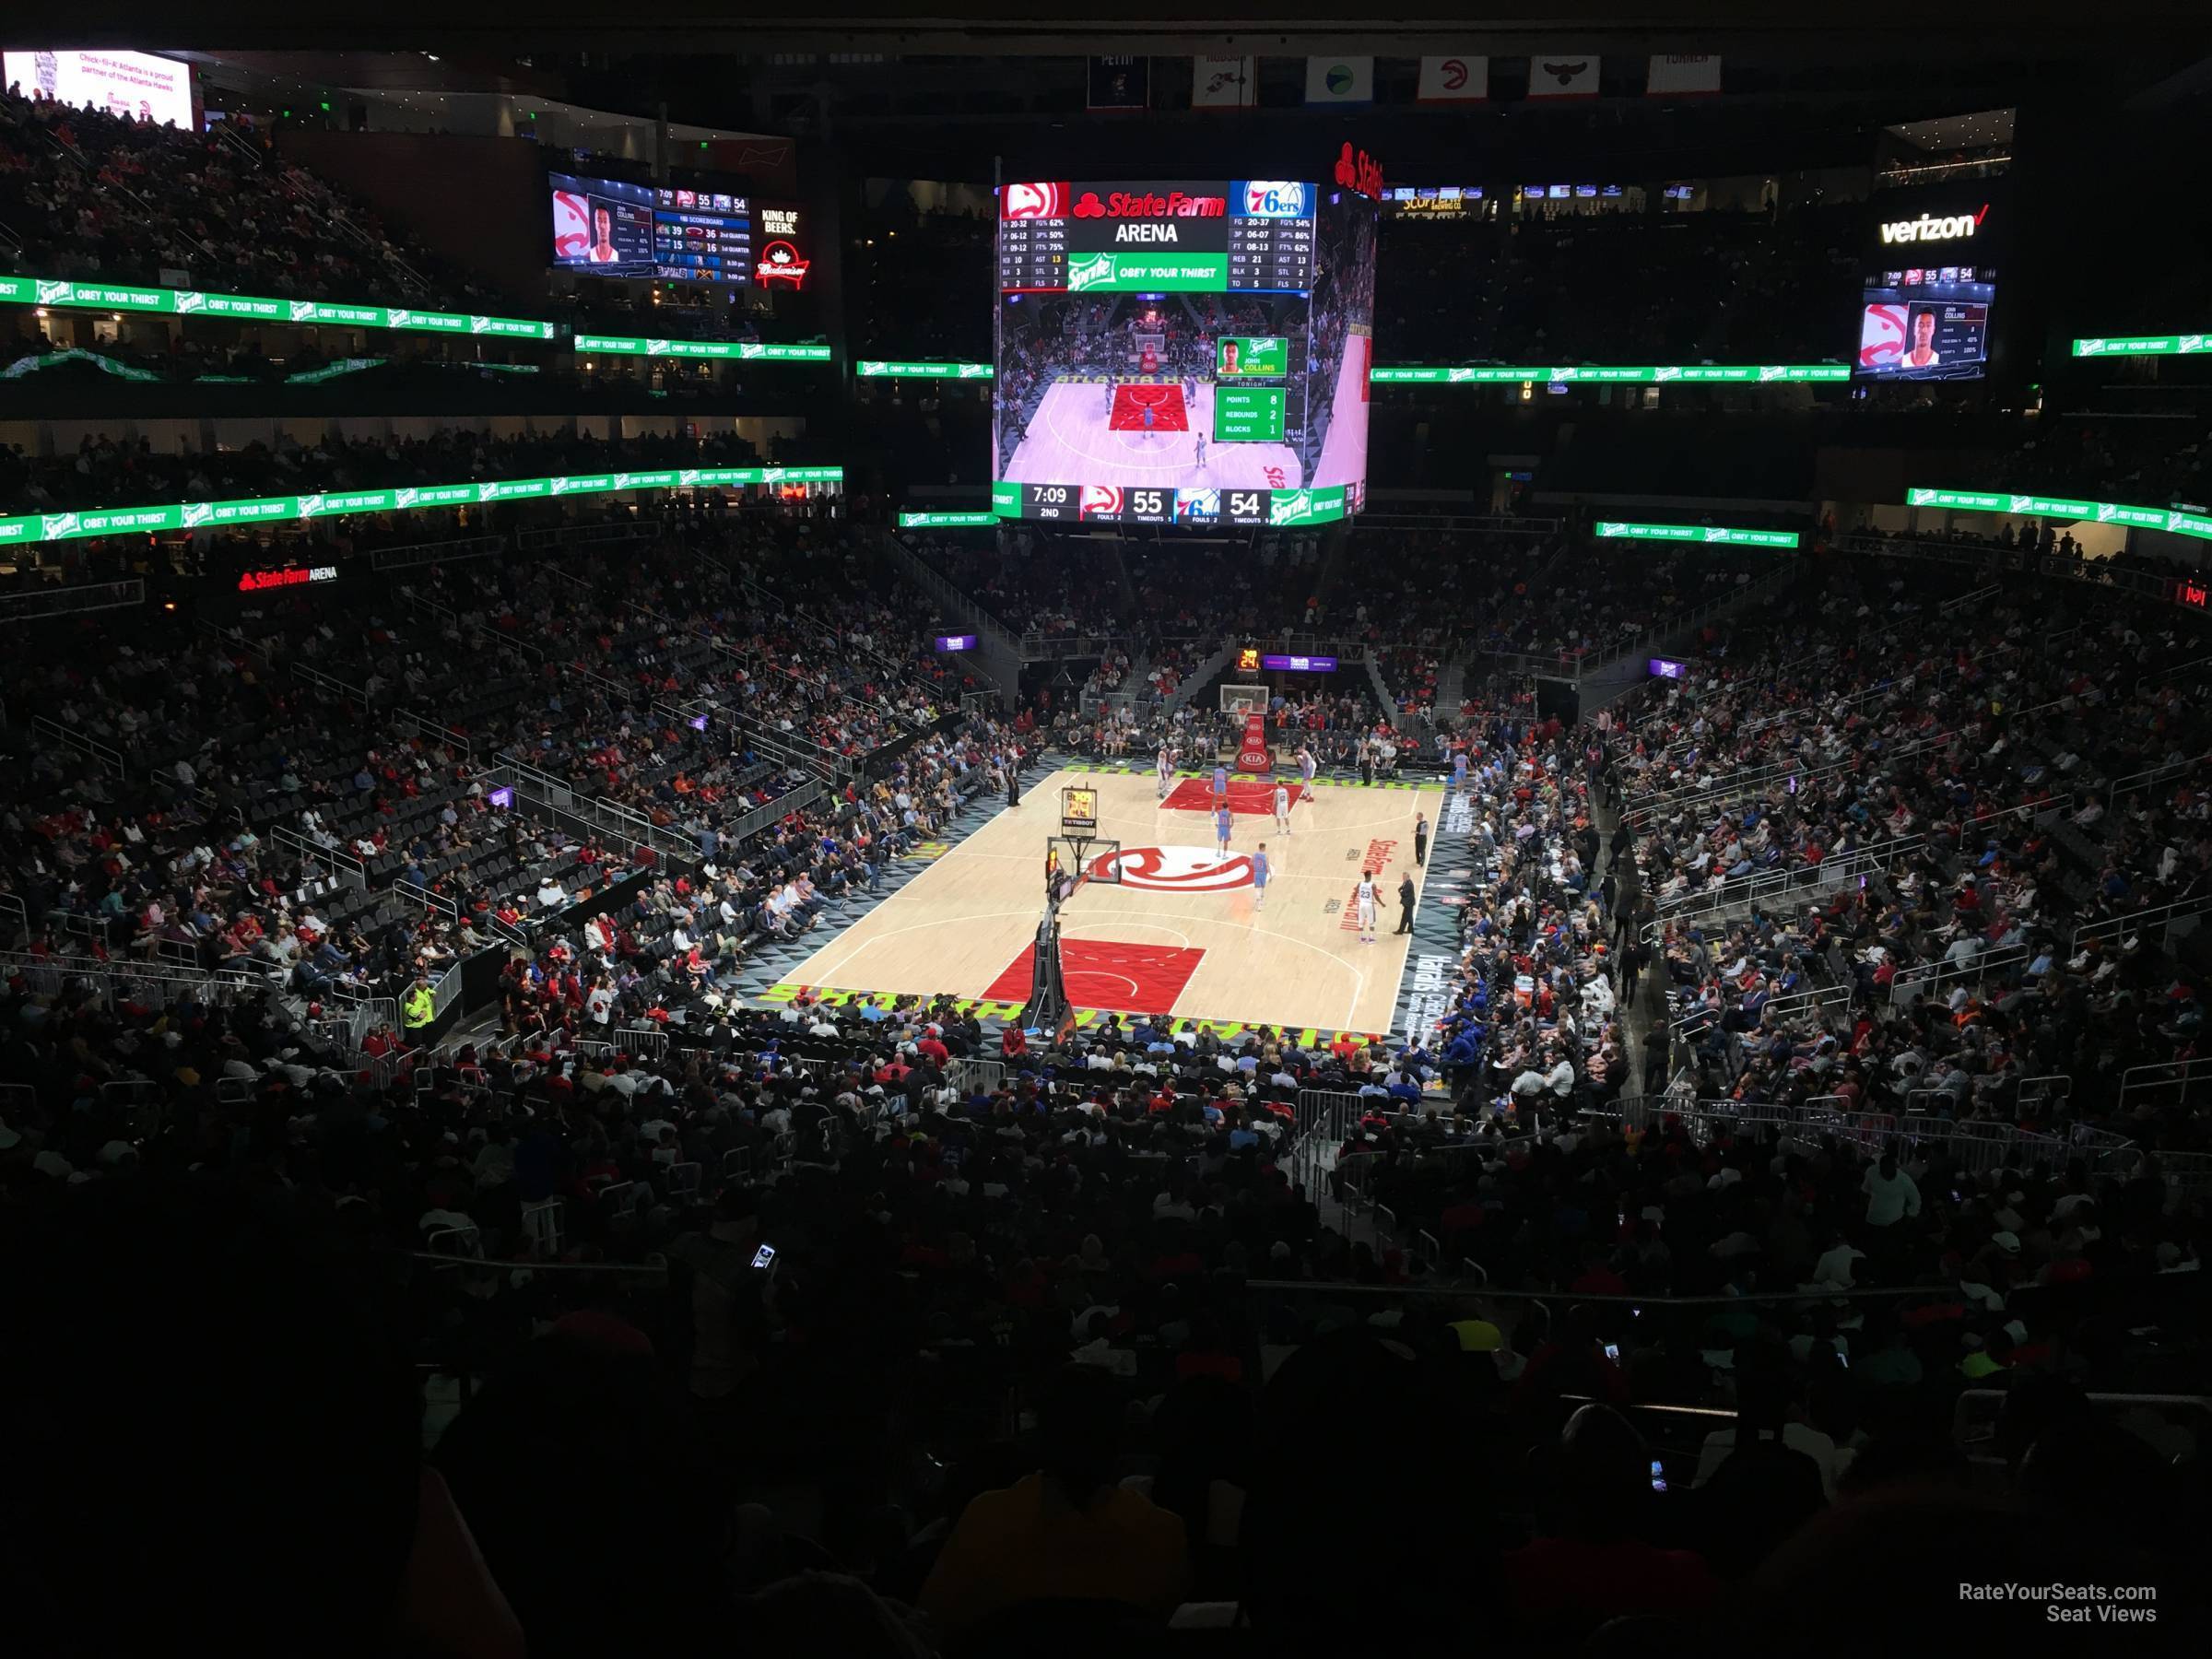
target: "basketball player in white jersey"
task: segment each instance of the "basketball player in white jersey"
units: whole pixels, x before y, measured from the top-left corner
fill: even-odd
[[[1360,942],[1374,943],[1377,922],[1377,892],[1372,870],[1364,870],[1356,895],[1357,919]]]
[[[1159,749],[1156,764],[1156,770],[1159,799],[1163,803],[1169,792],[1173,770],[1173,759],[1170,749],[1164,743]]]
[[[1272,801],[1275,825],[1279,831],[1288,837],[1291,832],[1289,816],[1291,803],[1287,786],[1279,780],[1273,789]]]
[[[1298,757],[1302,782],[1300,797],[1302,801],[1311,802],[1315,799],[1312,790],[1312,784],[1316,771],[1315,759],[1309,746],[1301,746]]]

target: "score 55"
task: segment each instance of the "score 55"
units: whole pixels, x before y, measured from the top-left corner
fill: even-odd
[[[1125,497],[1125,513],[1131,518],[1166,522],[1173,517],[1173,492],[1166,489],[1136,488],[1127,490]]]

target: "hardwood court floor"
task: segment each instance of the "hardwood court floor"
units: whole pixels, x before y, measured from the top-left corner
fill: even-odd
[[[1313,802],[1292,804],[1290,836],[1277,834],[1256,785],[1237,789],[1230,857],[1218,858],[1206,784],[1180,779],[1174,799],[1196,801],[1195,809],[1160,805],[1153,778],[1068,766],[1026,790],[1019,808],[1005,809],[784,977],[812,990],[935,994],[1019,1004],[1029,992],[1029,956],[1041,914],[1047,838],[1059,835],[1060,786],[1079,781],[1098,786],[1101,837],[1121,841],[1122,884],[1086,882],[1062,909],[1063,972],[1076,1006],[1379,1034],[1390,1030],[1410,938],[1395,935],[1398,880],[1413,867],[1414,815],[1426,811],[1433,836],[1444,800],[1443,789],[1317,783]],[[1351,902],[1363,863],[1380,871],[1377,941],[1359,943]],[[1265,911],[1257,908],[1250,855],[1265,840],[1272,866]]]

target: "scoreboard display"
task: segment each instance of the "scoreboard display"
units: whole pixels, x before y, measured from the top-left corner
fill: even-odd
[[[996,353],[994,367],[994,512],[1002,517],[1192,526],[1303,524],[1343,516],[1361,504],[1365,474],[1376,209],[1371,194],[1301,180],[1020,181],[998,190]]]
[[[1152,182],[1037,181],[1010,183],[1002,190],[998,258],[1000,291],[1005,293],[1125,292],[1304,293],[1311,288],[1313,265],[1315,185],[1296,182],[1253,181]]]

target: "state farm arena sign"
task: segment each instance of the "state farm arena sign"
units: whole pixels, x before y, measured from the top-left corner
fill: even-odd
[[[1107,882],[1117,878],[1122,886],[1147,890],[1177,893],[1219,892],[1253,885],[1253,872],[1251,855],[1241,853],[1221,854],[1210,849],[1186,846],[1136,847],[1101,854],[1089,861],[1088,875]]]
[[[1054,221],[1065,228],[1065,244],[1069,253],[1103,252],[1144,246],[1170,247],[1185,252],[1227,252],[1230,205],[1223,181],[1137,182],[1027,181],[1008,183],[1002,187],[1001,214],[1006,220]]]

